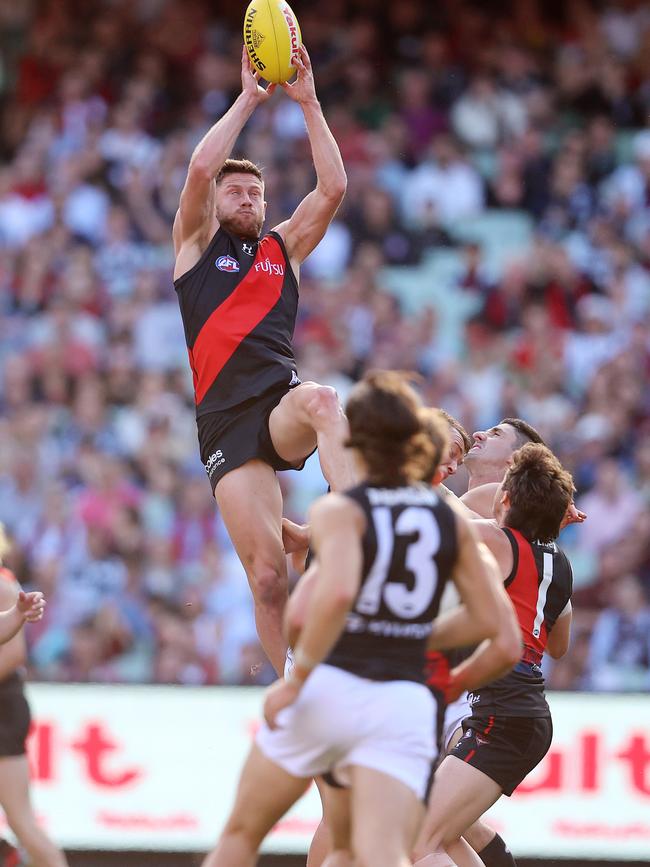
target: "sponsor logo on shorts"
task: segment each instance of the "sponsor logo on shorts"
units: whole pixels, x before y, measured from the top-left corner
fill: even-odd
[[[302,382],[298,375],[296,371],[292,371],[292,375],[291,380],[289,384],[289,388],[291,388],[296,387],[296,386],[301,384]]]
[[[283,263],[281,264],[272,262],[268,257],[265,259],[260,261],[255,264],[255,272],[262,272],[277,275],[284,275],[285,272]]]
[[[238,272],[240,268],[238,261],[234,258],[228,255],[224,255],[219,257],[215,262],[217,268],[225,272]]]
[[[218,450],[210,455],[205,465],[206,472],[210,480],[216,469],[226,462],[222,450]]]

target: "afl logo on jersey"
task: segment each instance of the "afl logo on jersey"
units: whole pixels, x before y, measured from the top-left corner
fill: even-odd
[[[238,272],[240,268],[239,262],[234,258],[228,255],[224,255],[219,257],[215,262],[217,268],[225,272]]]

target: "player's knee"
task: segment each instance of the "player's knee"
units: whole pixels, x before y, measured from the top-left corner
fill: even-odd
[[[229,819],[222,833],[222,840],[238,840],[238,849],[248,849],[251,853],[257,851],[263,840],[264,834],[257,829],[252,821],[248,821],[242,816],[234,815]]]
[[[252,592],[256,603],[265,607],[283,609],[287,599],[287,583],[286,576],[276,567],[263,561],[259,562],[253,561],[249,576]]]
[[[305,405],[305,411],[314,429],[336,422],[343,417],[343,411],[336,390],[329,386],[316,386],[307,397]]]

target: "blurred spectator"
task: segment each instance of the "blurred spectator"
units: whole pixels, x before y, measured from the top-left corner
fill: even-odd
[[[635,691],[646,692],[650,687],[650,606],[644,596],[640,583],[634,575],[624,575],[613,585],[611,593],[611,605],[601,613],[595,623],[590,645],[589,665],[591,689],[603,691]]]

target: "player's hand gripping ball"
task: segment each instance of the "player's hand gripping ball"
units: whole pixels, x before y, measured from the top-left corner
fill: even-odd
[[[292,64],[292,58],[296,55],[301,44],[301,33],[297,19],[290,7],[284,0],[251,0],[245,14],[244,23],[244,43],[251,62],[262,78],[269,82],[281,84],[289,80],[297,69]]]

